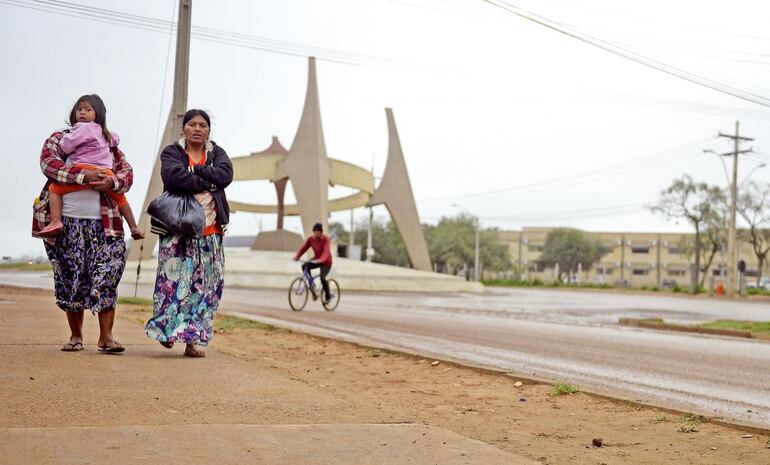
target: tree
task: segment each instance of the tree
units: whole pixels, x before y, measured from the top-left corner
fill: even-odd
[[[587,271],[609,251],[597,240],[588,238],[582,231],[570,228],[558,228],[549,232],[546,238],[542,255],[538,261],[545,267],[554,269],[558,263],[559,271],[557,280],[562,282],[562,276],[577,272],[580,265]]]
[[[475,256],[475,225],[473,217],[462,214],[451,218],[442,218],[437,225],[423,225],[431,259],[436,266],[439,272],[454,274],[464,268],[468,280],[470,276]],[[372,244],[375,251],[373,262],[405,267],[410,266],[405,246],[394,222],[392,221],[385,222],[374,220],[372,224]],[[497,230],[488,229],[480,232],[480,261],[483,269],[501,272],[512,268],[507,246],[499,241]],[[330,237],[338,242],[348,242],[349,234],[341,223],[330,223],[329,228]],[[367,244],[368,222],[357,224],[354,237],[356,244]]]
[[[470,274],[470,270],[475,260],[475,220],[470,216],[463,213],[454,217],[443,217],[436,226],[428,226],[425,230],[431,259],[439,272],[455,274],[464,268],[467,278]]]
[[[405,267],[409,267],[410,263],[408,257],[405,246],[397,229],[393,221],[383,222],[375,219],[372,223],[372,243],[375,253],[373,260],[376,263]],[[367,245],[368,224],[368,222],[358,224],[354,233],[355,244]],[[344,237],[349,237],[349,233],[345,230]],[[361,256],[363,261],[366,256]]]
[[[343,224],[338,222],[331,222],[328,227],[328,234],[332,241],[338,244],[344,244],[349,242],[349,232],[345,229]]]
[[[661,192],[661,196],[657,204],[647,207],[654,213],[661,214],[668,219],[678,221],[685,220],[695,229],[695,235],[693,255],[695,263],[692,271],[691,284],[691,292],[696,293],[699,280],[699,275],[701,267],[701,258],[703,246],[703,234],[710,224],[715,224],[720,213],[720,205],[725,203],[723,191],[718,187],[696,182],[688,175],[684,175],[680,178],[673,180],[671,185]]]
[[[719,252],[725,250],[728,240],[728,225],[729,209],[724,191],[720,189],[721,195],[716,195],[716,191],[717,187],[712,187],[714,190],[711,200],[713,208],[712,214],[708,216],[704,222],[703,232],[700,236],[700,261],[702,274],[699,281],[700,286],[703,287],[714,260]],[[690,241],[683,238],[680,245],[689,259],[693,258],[696,250],[695,241]]]
[[[472,216],[465,214],[460,214],[454,217],[443,217],[436,226],[427,225],[423,227],[428,244],[430,256],[438,271],[453,274],[465,269],[466,280],[470,278],[473,265],[475,261],[475,220]],[[479,244],[480,256],[480,266],[482,270],[503,271],[510,269],[511,265],[510,256],[507,246],[499,241],[497,230],[488,229],[480,232]]]
[[[761,185],[752,181],[747,186],[739,197],[737,204],[737,210],[740,215],[749,226],[748,230],[742,234],[751,245],[758,262],[758,269],[757,284],[761,280],[764,266],[767,261],[770,250],[770,203],[770,184]]]

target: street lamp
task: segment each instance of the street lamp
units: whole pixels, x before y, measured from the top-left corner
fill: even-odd
[[[727,178],[730,191],[730,216],[728,238],[728,294],[732,297],[735,293],[736,281],[736,272],[738,253],[736,216],[737,208],[738,189],[739,185],[737,178],[738,160],[738,154],[750,152],[753,149],[738,151],[737,141],[735,151],[721,154],[708,148],[702,152],[716,155],[720,160]],[[729,174],[724,159],[725,156],[733,156],[733,166],[732,179]],[[755,170],[765,167],[766,163],[761,163],[749,172],[749,174],[741,181],[740,186],[748,179]],[[736,122],[736,138],[738,129]]]
[[[727,247],[728,249],[728,270],[727,281],[728,295],[734,298],[737,279],[736,273],[737,261],[737,226],[736,222],[737,200],[737,167],[738,153],[729,153],[721,154],[711,149],[707,149],[702,152],[716,155],[720,160],[723,166],[724,171],[728,181],[728,186],[730,193],[730,212]],[[723,157],[733,155],[734,159],[733,173],[732,179],[729,174],[725,163]]]
[[[727,180],[728,187],[730,187],[731,183],[730,177],[727,168],[726,164],[722,155],[712,149],[704,149],[702,153],[706,153],[716,155],[719,159],[723,167],[724,172]]]
[[[452,207],[460,209],[464,211],[468,214],[474,219],[475,227],[475,247],[474,270],[474,281],[480,281],[480,233],[479,218],[475,215],[465,208],[457,204],[451,204]]]
[[[739,187],[743,185],[751,176],[756,170],[764,168],[768,165],[764,162],[757,165],[744,177],[744,179],[739,183]]]

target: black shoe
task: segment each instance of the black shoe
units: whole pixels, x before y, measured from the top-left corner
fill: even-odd
[[[324,298],[323,300],[323,304],[326,305],[330,303],[335,296],[333,295],[329,295],[329,296]]]

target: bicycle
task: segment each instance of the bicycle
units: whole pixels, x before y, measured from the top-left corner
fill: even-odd
[[[314,275],[308,270],[303,270],[303,275],[294,279],[289,288],[288,295],[289,305],[293,311],[302,311],[306,305],[308,300],[308,295],[312,296],[313,302],[319,298],[319,292],[316,290],[321,288],[320,283],[316,285],[315,281],[320,279],[320,275]],[[333,311],[337,308],[340,298],[340,289],[336,280],[332,279],[327,279],[331,297],[327,303],[322,300],[322,305],[326,311]],[[307,262],[302,262],[303,265]]]

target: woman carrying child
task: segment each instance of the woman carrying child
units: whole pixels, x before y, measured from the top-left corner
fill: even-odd
[[[121,213],[132,223],[134,238],[143,237],[133,221],[133,216],[121,198],[131,187],[133,180],[132,168],[106,127],[106,109],[102,100],[97,94],[80,96],[71,111],[69,122],[73,129],[55,132],[45,141],[40,158],[41,170],[48,179],[33,208],[32,236],[43,238],[48,257],[53,267],[57,306],[66,312],[71,334],[69,342],[63,347],[62,351],[79,351],[84,349],[82,329],[85,309],[98,314],[100,327],[99,351],[107,353],[124,352],[124,348],[112,335],[117,297],[117,287],[125,267],[126,253]],[[85,164],[75,164],[71,157],[80,158]],[[60,225],[54,222],[53,214],[59,214]],[[61,194],[51,194],[55,189]]]

